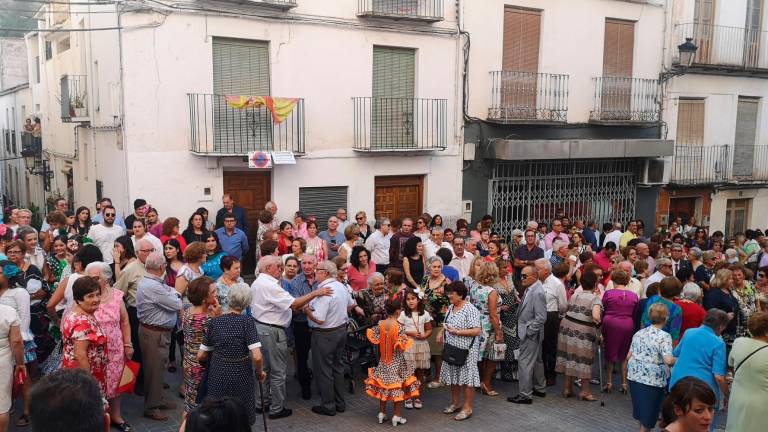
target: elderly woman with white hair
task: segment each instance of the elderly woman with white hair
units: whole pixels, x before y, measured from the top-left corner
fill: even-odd
[[[106,353],[107,359],[105,382],[106,397],[109,403],[109,412],[111,421],[116,428],[124,432],[132,429],[121,415],[120,396],[117,391],[121,380],[126,360],[131,358],[134,350],[131,341],[130,325],[127,311],[123,298],[123,292],[110,286],[113,273],[110,266],[104,262],[98,261],[86,265],[85,274],[99,283],[101,301],[94,315],[103,333],[107,339]]]
[[[702,290],[693,280],[693,274],[689,268],[681,268],[678,272],[676,276],[684,285],[681,294],[674,302],[681,308],[682,314],[682,322],[680,332],[681,339],[686,330],[701,326],[706,315],[706,311],[701,305],[703,294]]]
[[[364,315],[366,324],[376,324],[381,320],[386,318],[385,305],[386,301],[389,297],[386,289],[385,276],[378,272],[373,272],[368,278],[368,288],[354,293],[353,296]]]
[[[263,360],[260,348],[261,344],[254,319],[242,314],[251,303],[252,297],[250,288],[244,284],[237,284],[228,291],[229,312],[213,319],[209,323],[207,332],[197,354],[197,360],[202,363],[208,361],[206,381],[199,386],[197,397],[198,401],[205,399],[220,399],[226,397],[233,397],[238,399],[246,406],[249,417],[249,424],[254,425],[257,408],[255,402],[255,389],[254,371],[260,382],[267,378],[262,368]]]

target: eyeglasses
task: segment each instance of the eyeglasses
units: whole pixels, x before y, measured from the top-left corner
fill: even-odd
[[[105,213],[105,217],[115,217],[116,214],[114,213]]]
[[[139,252],[148,253],[152,252],[155,250],[153,249],[140,249]]]
[[[10,256],[11,255],[18,255],[22,254],[21,250],[10,250],[6,251],[6,254]]]
[[[530,273],[525,273],[521,274],[521,276],[523,279],[531,277],[535,276],[534,275]]]
[[[355,220],[363,220],[364,218],[365,217],[359,216],[355,218],[357,219]]]

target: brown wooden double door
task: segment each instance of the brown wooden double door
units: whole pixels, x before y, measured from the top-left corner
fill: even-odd
[[[385,217],[391,220],[409,217],[414,218],[419,216],[423,211],[424,176],[384,176],[386,177],[375,177],[375,213],[376,217]]]
[[[225,171],[223,183],[224,193],[230,194],[236,205],[242,207],[246,212],[249,225],[248,239],[252,241],[256,239],[258,227],[258,218],[265,205],[271,199],[271,172],[267,171]]]

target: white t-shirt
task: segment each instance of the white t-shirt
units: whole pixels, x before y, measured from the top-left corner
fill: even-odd
[[[389,256],[390,240],[393,234],[389,233],[386,236],[382,234],[380,230],[376,230],[366,239],[365,244],[366,249],[371,253],[371,260],[376,263],[385,265],[389,263]]]
[[[252,297],[251,310],[252,316],[258,321],[263,323],[275,325],[287,328],[290,323],[292,316],[291,306],[295,299],[288,292],[284,290],[276,279],[265,273],[260,273],[251,286]]]
[[[613,242],[618,250],[620,246],[620,242],[621,236],[624,234],[619,230],[614,230],[607,234],[602,245],[604,247],[609,242]]]
[[[412,312],[410,317],[406,314],[407,313],[403,310],[398,318],[398,322],[405,327],[406,332],[418,332],[424,335],[425,331],[425,324],[434,320],[433,319],[428,312],[424,311],[423,315],[419,315],[418,312]]]
[[[110,227],[108,227],[102,224],[96,224],[91,227],[87,235],[100,250],[103,256],[103,262],[109,264],[113,263],[112,252],[114,248],[114,240],[125,234],[125,229],[118,225],[114,224]]]

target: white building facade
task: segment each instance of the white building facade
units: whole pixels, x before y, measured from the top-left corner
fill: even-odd
[[[412,217],[424,211],[457,217],[461,194],[459,50],[455,3],[444,1],[271,0],[242,3],[192,1],[163,6],[157,3],[127,2],[120,4],[66,5],[59,14],[46,14],[45,28],[80,29],[89,31],[41,31],[27,36],[31,71],[40,64],[40,80],[30,85],[34,101],[44,113],[44,142],[56,174],[53,190],[70,194],[75,205],[92,206],[98,197],[109,196],[120,210],[129,215],[133,199],[145,198],[161,215],[183,219],[200,206],[216,213],[224,193],[232,193],[237,204],[247,209],[252,227],[267,200],[278,202],[280,219],[290,219],[295,209],[316,215],[322,221],[339,207],[366,211],[369,216]],[[249,168],[248,156],[254,152],[292,152],[296,164],[274,164],[269,168]],[[245,108],[236,107],[238,98],[250,101]]]
[[[464,3],[463,27],[471,37],[468,71],[468,119],[465,124],[466,162],[463,181],[463,199],[472,203],[474,220],[487,213],[494,217],[496,229],[505,234],[533,220],[549,223],[558,213],[585,220],[626,222],[638,215],[646,221],[646,230],[652,229],[660,186],[646,176],[650,167],[665,165],[662,158],[672,155],[672,141],[664,139],[662,132],[659,76],[663,60],[665,9],[663,1],[582,0],[578,1],[538,0],[490,0]]]
[[[672,219],[694,217],[711,231],[720,230],[729,236],[749,228],[765,229],[768,224],[768,132],[764,126],[768,123],[768,111],[764,105],[768,94],[768,30],[765,25],[768,20],[768,10],[762,0],[674,0],[670,5],[670,29],[665,61],[668,69],[681,71],[676,47],[688,38],[698,47],[691,66],[683,70],[686,74],[671,79],[666,87],[664,120],[668,126],[668,137],[675,140],[675,154],[671,162],[671,173],[668,186],[664,188],[659,208],[658,223],[667,223]]]

